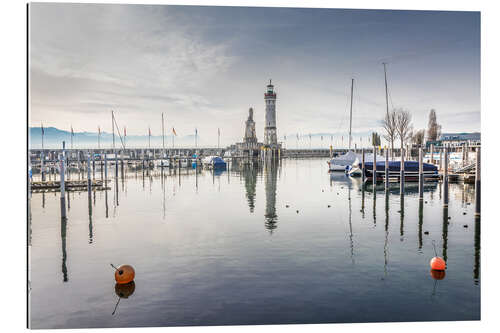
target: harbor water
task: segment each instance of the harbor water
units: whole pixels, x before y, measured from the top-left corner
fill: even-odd
[[[223,171],[183,169],[179,173],[172,170],[120,170],[117,180],[113,169],[108,170],[109,190],[66,192],[67,218],[61,219],[60,192],[33,193],[30,203],[31,218],[28,223],[30,322],[32,328],[122,327],[155,326],[267,324],[460,320],[480,320],[480,221],[474,215],[474,185],[450,183],[448,208],[443,208],[443,184],[437,183],[425,184],[424,201],[419,201],[417,184],[407,183],[404,196],[400,196],[398,184],[393,184],[387,194],[382,184],[374,190],[372,185],[363,186],[360,179],[350,179],[342,173],[329,174],[326,159],[292,159],[260,166],[233,166]],[[136,273],[134,287],[115,286],[114,272],[110,264],[132,264]],[[447,261],[446,275],[438,281],[431,276],[429,261],[435,256],[433,243],[437,253]],[[95,177],[100,180],[101,173],[97,170]]]

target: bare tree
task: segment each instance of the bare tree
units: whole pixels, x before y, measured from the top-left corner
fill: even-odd
[[[422,130],[418,130],[412,133],[412,138],[411,136],[412,143],[418,146],[422,146],[424,143],[425,133],[425,129],[420,129]]]
[[[396,112],[397,111],[393,110],[392,111],[387,113],[382,123],[384,129],[386,133],[382,136],[390,143],[391,149],[391,159],[393,159],[394,143],[395,140],[397,136],[396,125]]]
[[[429,119],[427,133],[427,137],[429,141],[436,141],[439,137],[441,134],[441,127],[442,126],[437,123],[436,113],[434,109],[431,109],[431,110],[429,114]]]
[[[402,109],[396,110],[396,131],[400,141],[401,154],[403,151],[405,141],[408,141],[411,137],[413,129],[411,123],[411,115],[409,112]]]

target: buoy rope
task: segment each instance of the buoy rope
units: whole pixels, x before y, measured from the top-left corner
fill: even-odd
[[[117,266],[116,268],[112,263],[110,263],[111,267],[115,269],[116,270],[118,270]]]
[[[114,309],[112,315],[114,315],[116,311],[118,306],[121,299],[121,297],[119,297]]]
[[[437,253],[435,245],[435,241],[433,239],[432,243],[434,250],[436,258],[438,256]]]

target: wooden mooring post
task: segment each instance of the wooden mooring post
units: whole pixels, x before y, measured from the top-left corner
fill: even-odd
[[[440,149],[439,160],[439,171],[443,170],[442,169],[442,159],[443,151],[444,150]]]
[[[431,158],[430,160],[431,164],[434,164],[434,146],[432,143],[430,146],[430,154]]]
[[[66,217],[66,213],[65,192],[65,143],[63,140],[63,151],[60,155],[59,158],[60,162],[60,189],[61,195],[60,199],[61,211],[61,218],[65,219]]]
[[[108,174],[107,167],[108,163],[107,162],[107,154],[105,154],[104,159],[104,172],[105,186],[107,183]]]
[[[365,150],[366,149],[362,148],[362,180],[363,184],[365,180]]]
[[[405,151],[403,147],[401,149],[401,153],[400,172],[400,195],[403,196],[404,194],[405,173],[404,163],[405,159]]]
[[[142,170],[144,170],[145,166],[145,153],[143,148],[142,150]]]
[[[93,150],[91,150],[92,165],[93,179],[95,179],[95,154]]]
[[[449,182],[448,175],[448,146],[444,146],[444,167],[443,186],[443,201],[444,207],[448,207],[448,194],[449,196],[448,189],[448,180]]]
[[[466,165],[466,146],[465,142],[462,146],[462,167],[465,167]]]
[[[123,179],[124,176],[124,154],[123,150],[120,151],[121,167],[121,175]]]
[[[389,152],[386,148],[385,150],[385,166],[384,170],[385,190],[387,191],[389,188]]]
[[[41,180],[44,181],[45,181],[45,175],[44,158],[44,151],[42,150],[40,155],[41,167]]]
[[[475,214],[476,216],[480,216],[480,208],[481,204],[480,200],[481,196],[480,197],[481,188],[480,190],[481,185],[480,174],[480,169],[481,165],[480,158],[480,147],[476,147],[476,164],[475,185]]]
[[[423,162],[423,149],[421,146],[419,149],[419,200],[423,200],[424,184]]]
[[[114,152],[115,158],[115,178],[118,179],[118,170],[119,166],[117,165],[119,165],[118,160],[118,155],[116,151]]]
[[[89,197],[91,194],[92,181],[91,176],[91,167],[90,160],[91,162],[90,156],[90,152],[87,157],[87,186]]]

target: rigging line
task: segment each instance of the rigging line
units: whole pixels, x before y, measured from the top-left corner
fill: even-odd
[[[113,115],[113,119],[114,123],[116,126],[119,137],[122,144],[123,149],[125,149],[125,147],[120,133],[120,129],[117,123],[115,118],[114,117]]]
[[[394,109],[394,105],[391,94],[389,87],[389,81],[386,76],[386,85],[387,93],[389,97],[390,102],[392,107],[392,109]]]
[[[390,91],[388,90],[389,99],[392,107],[392,109],[394,109],[394,105]]]
[[[335,132],[335,135],[337,135],[344,122],[347,112],[349,108],[350,98],[348,94],[348,98],[346,100],[345,112],[343,112],[343,116],[341,117],[341,121]]]

